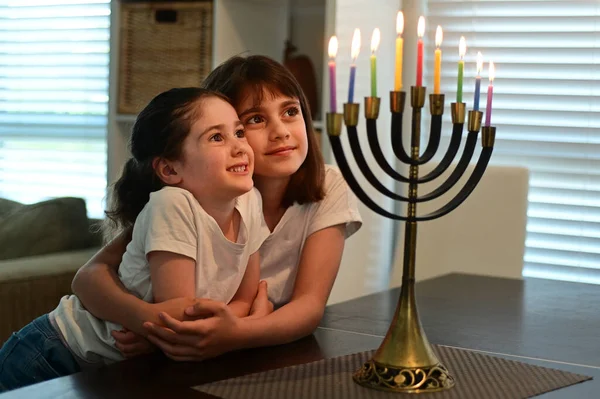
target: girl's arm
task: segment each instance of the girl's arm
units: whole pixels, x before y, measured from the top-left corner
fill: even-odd
[[[168,328],[162,328],[152,323],[144,323],[149,332],[148,339],[174,360],[202,360],[236,349],[282,344],[290,342],[312,333],[318,325],[323,315],[326,303],[339,268],[345,241],[344,225],[337,225],[317,231],[307,238],[301,257],[293,294],[290,302],[272,313],[260,318],[236,318],[229,309],[221,304],[210,301],[200,300],[187,315],[211,312],[214,317],[188,322],[181,322],[161,314],[161,319]]]
[[[140,317],[139,313],[143,311],[146,303],[130,293],[123,285],[118,277],[117,271],[127,245],[131,240],[131,229],[124,231],[107,244],[98,252],[77,272],[72,283],[72,290],[88,311],[98,318],[120,324],[133,331],[138,331],[143,322],[133,323],[134,316]]]
[[[260,271],[259,252],[257,251],[250,256],[246,270],[242,281],[236,293],[228,305],[234,315],[238,317],[247,317],[250,311],[257,294],[260,275]]]
[[[161,322],[157,314],[162,311],[175,316],[188,306],[193,305],[194,301],[189,298],[183,298],[158,304],[151,304],[144,301],[129,292],[123,285],[118,276],[117,271],[127,245],[131,239],[131,230],[123,232],[105,246],[88,261],[77,273],[72,283],[72,290],[88,311],[98,318],[119,324],[129,330],[141,335],[146,335],[147,331],[142,327],[145,321]]]
[[[314,233],[307,238],[301,255],[293,293],[290,302],[265,317],[256,319],[245,319],[240,325],[241,336],[244,347],[252,347],[281,344],[291,342],[310,334],[317,328],[322,318],[326,304],[339,269],[345,243],[344,226],[340,225],[326,228]]]

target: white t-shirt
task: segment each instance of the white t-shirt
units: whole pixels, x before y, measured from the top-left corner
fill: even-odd
[[[149,201],[136,219],[132,235],[132,240],[128,245],[119,268],[119,277],[127,289],[146,302],[153,302],[152,286],[147,256],[149,252],[162,250],[184,255],[196,260],[196,296],[228,303],[234,296],[242,280],[250,255],[257,251],[269,233],[262,212],[261,194],[255,189],[237,198],[235,207],[241,216],[237,242],[231,242],[224,235],[215,220],[206,213],[190,192],[174,187],[167,187],[151,194]],[[110,331],[122,329],[119,325],[98,319],[86,310],[75,295],[63,297],[58,306],[51,314],[52,321],[59,329],[71,351],[78,357],[90,363],[109,363],[123,359],[121,353],[116,349]]]
[[[267,281],[269,298],[277,307],[289,302],[293,292],[298,266],[305,241],[313,233],[326,228],[341,224],[345,226],[345,237],[349,237],[361,227],[362,221],[358,210],[357,199],[347,184],[338,168],[330,165],[326,165],[325,188],[325,198],[319,202],[300,205],[296,204],[287,209],[283,216],[268,238],[264,242],[260,249],[261,279]]]

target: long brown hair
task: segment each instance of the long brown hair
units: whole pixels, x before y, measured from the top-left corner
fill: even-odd
[[[298,170],[292,175],[282,201],[282,206],[287,207],[296,202],[300,204],[321,201],[324,196],[324,181],[325,171],[324,162],[315,134],[308,102],[299,84],[293,75],[281,64],[265,56],[256,55],[247,57],[234,56],[214,69],[203,82],[202,87],[208,90],[221,93],[229,98],[235,108],[244,100],[243,96],[247,93],[252,93],[255,103],[261,103],[264,91],[276,95],[282,95],[299,100],[306,127],[308,149],[306,158]]]

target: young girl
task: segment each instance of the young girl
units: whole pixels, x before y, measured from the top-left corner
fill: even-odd
[[[268,234],[261,211],[261,197],[253,187],[252,177],[254,158],[235,110],[222,95],[198,88],[171,89],[155,97],[140,114],[133,128],[130,145],[132,155],[114,189],[113,208],[106,214],[121,228],[133,228],[132,237],[119,268],[119,280],[139,301],[160,302],[171,300],[170,315],[182,321],[184,307],[192,303],[184,297],[203,297],[228,304],[229,311],[237,317],[247,316],[257,292],[260,271],[258,249]],[[10,338],[0,351],[0,391],[10,389],[79,371],[84,368],[122,360],[123,356],[115,346],[110,332],[122,326],[96,318],[85,309],[76,295],[64,296],[55,310],[37,319]]]
[[[88,309],[97,316],[117,322],[134,331],[143,325],[149,333],[148,339],[174,360],[200,360],[236,349],[287,343],[312,333],[319,324],[340,264],[345,239],[357,231],[361,224],[356,200],[337,168],[324,165],[314,132],[307,102],[297,81],[281,64],[261,55],[246,58],[233,57],[217,68],[205,79],[203,87],[222,93],[231,99],[246,130],[247,139],[255,154],[254,184],[262,195],[264,216],[271,233],[260,249],[262,282],[252,308],[264,317],[238,319],[223,302],[200,300],[187,311],[188,315],[208,313],[213,316],[201,320],[179,322],[164,313],[164,304],[146,304],[127,292],[115,279],[116,269],[127,241],[126,235],[121,236],[99,252],[76,275],[72,286]],[[146,342],[131,333],[114,332],[119,347],[128,357],[147,350]],[[169,329],[162,328],[151,320],[158,314]],[[271,301],[277,309],[271,313]]]

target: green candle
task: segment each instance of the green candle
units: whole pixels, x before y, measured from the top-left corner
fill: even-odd
[[[466,43],[465,38],[461,36],[459,43],[459,53],[460,59],[458,65],[458,75],[457,88],[457,92],[456,103],[462,103],[463,85],[464,63],[464,57],[466,53]]]
[[[376,56],[375,54],[379,45],[380,41],[380,30],[376,27],[373,32],[371,43],[371,54],[370,58],[371,64],[371,97],[377,97],[377,88],[376,67]]]
[[[371,63],[371,97],[377,97],[377,88],[376,67],[376,57],[375,55],[371,55],[370,59]]]
[[[462,91],[463,85],[464,61],[460,60],[458,64],[458,73],[457,90],[456,103],[461,103],[462,102],[462,98],[463,90]]]

